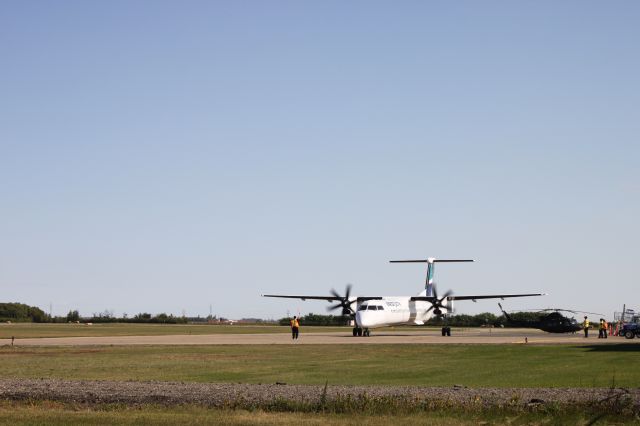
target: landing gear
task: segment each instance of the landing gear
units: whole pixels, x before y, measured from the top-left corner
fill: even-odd
[[[363,328],[358,327],[354,327],[353,330],[353,337],[359,336],[357,337],[359,337],[363,336],[368,337],[370,336],[370,332],[368,328],[363,329]]]
[[[451,330],[449,326],[443,326],[441,332],[443,337],[446,336],[450,337],[451,335]]]

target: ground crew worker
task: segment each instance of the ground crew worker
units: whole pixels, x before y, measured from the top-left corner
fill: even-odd
[[[292,339],[294,340],[298,339],[299,329],[299,321],[295,315],[291,321],[290,320],[292,335]]]
[[[582,324],[583,325],[584,333],[584,337],[587,338],[588,338],[588,333],[590,324],[589,320],[587,316],[584,316],[584,320]]]
[[[599,333],[598,338],[603,338],[603,319],[601,318],[600,317],[598,329]]]
[[[607,338],[607,328],[608,324],[606,322],[603,318],[600,319],[599,330],[599,338]]]

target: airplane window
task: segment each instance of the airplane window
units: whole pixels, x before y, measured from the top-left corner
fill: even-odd
[[[374,305],[372,305],[368,307],[368,310],[377,310],[377,307]]]
[[[382,306],[378,306],[378,310],[384,310],[384,307]]]
[[[361,305],[359,309],[361,311],[367,310],[367,305]]]

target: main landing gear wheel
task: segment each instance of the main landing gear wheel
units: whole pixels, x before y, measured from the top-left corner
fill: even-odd
[[[353,330],[353,336],[356,337],[356,336],[361,337],[363,336],[368,337],[370,336],[370,332],[368,328],[363,329],[363,328],[358,327],[354,327]]]

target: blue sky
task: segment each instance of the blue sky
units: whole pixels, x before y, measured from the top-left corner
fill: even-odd
[[[290,311],[325,313],[325,303],[260,299],[262,293],[326,294],[333,287],[341,291],[349,281],[359,295],[413,295],[423,288],[424,267],[387,264],[395,258],[456,257],[477,259],[476,264],[440,265],[435,281],[459,294],[545,291],[549,297],[504,302],[508,308],[565,307],[609,314],[633,303],[637,281],[639,194],[640,8],[636,2],[338,2],[178,1],[92,2],[6,1],[0,7],[0,300],[34,304],[61,316],[73,308],[85,315],[110,310],[117,314],[142,312],[207,315],[211,304],[213,313],[229,317],[280,318]],[[458,313],[498,312],[496,302],[457,303]]]

